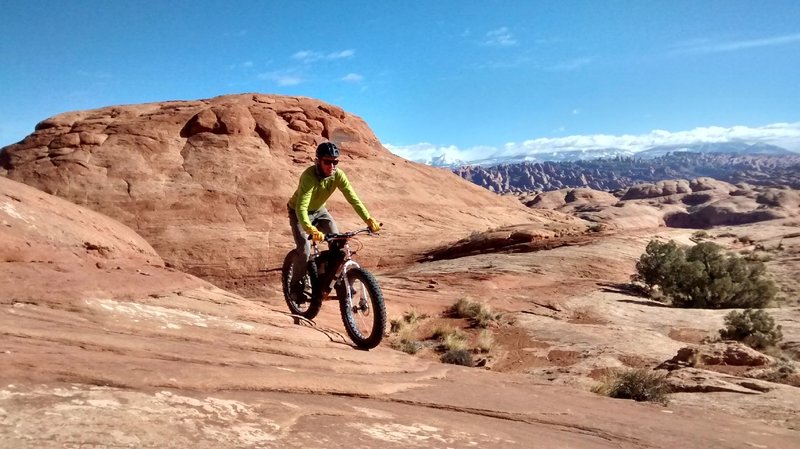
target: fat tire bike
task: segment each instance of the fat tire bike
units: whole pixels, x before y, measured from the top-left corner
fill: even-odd
[[[325,239],[330,248],[321,252],[316,242],[312,242],[312,254],[307,262],[307,274],[294,286],[291,282],[296,259],[301,256],[294,249],[285,256],[282,268],[282,287],[285,300],[292,314],[311,320],[317,316],[324,300],[328,299],[332,291],[336,293],[344,326],[350,339],[361,349],[371,349],[379,345],[383,337],[387,319],[383,294],[375,277],[352,258],[361,247],[352,251],[350,241],[359,242],[353,238],[360,234],[375,235],[368,227],[349,232],[325,235]]]

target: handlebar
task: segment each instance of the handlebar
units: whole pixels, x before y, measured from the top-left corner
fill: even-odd
[[[355,236],[360,234],[365,233],[369,235],[379,235],[379,233],[373,232],[368,227],[364,227],[351,231],[343,233],[334,233],[326,234],[324,241],[328,242],[335,240],[344,240],[349,239]],[[312,236],[309,235],[307,239],[312,241]],[[383,226],[382,222],[380,226]]]

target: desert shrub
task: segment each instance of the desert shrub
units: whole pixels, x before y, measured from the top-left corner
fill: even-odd
[[[664,404],[668,402],[667,395],[669,392],[669,387],[666,380],[666,374],[657,372],[646,368],[639,368],[620,371],[612,371],[600,382],[602,383],[592,389],[593,392],[614,398],[631,399],[638,401],[645,401],[656,402]]]
[[[414,339],[414,334],[418,327],[419,322],[428,315],[420,314],[414,310],[406,312],[400,319],[392,319],[390,323],[390,332],[394,335],[391,341],[390,346],[394,349],[402,351],[413,355],[423,348],[423,344]]]
[[[390,345],[393,349],[398,350],[404,352],[408,354],[415,354],[421,350],[425,346],[420,342],[412,339],[408,339],[398,338],[400,339],[393,340]]]
[[[462,349],[467,350],[467,337],[463,332],[459,331],[454,331],[447,334],[442,337],[441,340],[443,346],[446,351],[460,350]]]
[[[452,349],[454,350],[449,350],[442,355],[440,359],[443,363],[447,363],[471,367],[473,364],[472,354],[466,349]]]
[[[400,332],[401,329],[406,326],[406,322],[404,320],[395,318],[390,320],[390,333],[394,334]]]
[[[430,333],[430,338],[442,340],[445,336],[452,333],[457,332],[451,325],[444,323],[437,323]]]
[[[706,239],[711,237],[709,233],[703,230],[693,232],[692,237],[695,239]]]
[[[741,243],[747,245],[749,245],[753,243],[754,242],[752,238],[749,236],[745,235],[743,236],[739,236],[737,240]]]
[[[633,277],[634,281],[643,282],[653,292],[657,286],[661,293],[679,307],[702,308],[762,308],[775,298],[777,291],[775,283],[765,277],[765,267],[762,262],[746,260],[733,254],[725,254],[719,245],[709,242],[702,242],[685,250],[672,241],[665,243],[654,240],[649,243],[645,252],[636,264],[637,272]]]
[[[726,327],[719,330],[721,338],[740,341],[755,349],[763,349],[777,345],[782,338],[781,325],[776,326],[773,318],[765,310],[758,310],[748,309],[741,312],[732,311],[725,316],[724,321]]]
[[[478,335],[476,342],[476,349],[482,353],[487,353],[491,351],[494,346],[494,338],[491,331],[487,329],[483,329]]]
[[[451,307],[449,311],[452,316],[460,318],[465,318],[471,320],[476,325],[482,328],[487,328],[494,322],[500,320],[501,314],[494,312],[490,306],[470,300],[465,298],[461,298]]]
[[[665,242],[661,242],[657,240],[653,240],[648,243],[645,252],[636,263],[636,267],[637,273],[633,276],[633,280],[639,282],[643,283],[652,291],[654,287],[658,286],[663,289],[669,286],[673,280],[671,273],[675,272],[685,261],[685,252],[673,241]]]
[[[410,324],[415,324],[424,319],[428,318],[428,314],[420,313],[414,309],[408,311],[403,314],[403,320]]]
[[[605,228],[605,226],[601,223],[594,223],[588,226],[587,230],[588,232],[597,233],[602,232]]]

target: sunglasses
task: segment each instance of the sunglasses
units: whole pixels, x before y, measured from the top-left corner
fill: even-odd
[[[321,159],[321,162],[327,165],[331,165],[334,166],[338,165],[339,161],[338,159]]]

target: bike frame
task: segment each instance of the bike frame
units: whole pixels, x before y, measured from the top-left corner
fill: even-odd
[[[347,293],[347,298],[348,302],[352,300],[352,293],[347,281],[347,271],[354,268],[360,268],[360,265],[352,259],[352,252],[350,248],[349,240],[359,234],[363,233],[374,234],[367,228],[364,228],[341,234],[328,234],[325,238],[325,242],[331,242],[343,240],[341,251],[345,254],[338,266],[335,274],[331,279],[330,284],[326,286],[323,292],[323,300],[327,298],[337,282],[343,282]],[[310,259],[312,261],[320,256],[321,252],[317,243],[312,241],[312,255]]]

